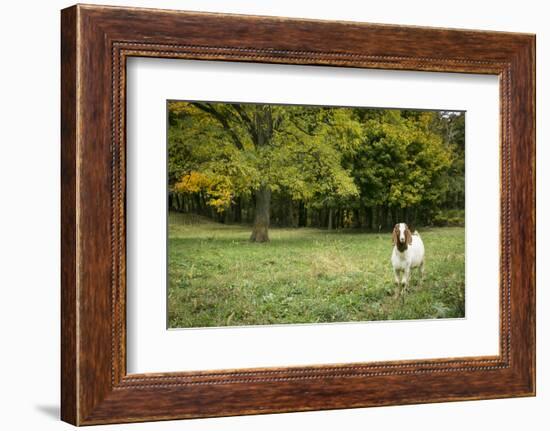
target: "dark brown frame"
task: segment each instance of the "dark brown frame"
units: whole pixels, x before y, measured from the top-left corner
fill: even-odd
[[[328,409],[535,395],[535,35],[321,21],[79,5],[62,10],[61,44],[62,54],[62,146],[61,150],[62,232],[61,419],[76,425]],[[125,67],[128,56],[339,66],[367,68],[494,74],[500,76],[501,136],[501,306],[500,355],[493,357],[467,357],[430,360],[255,369],[127,375],[125,361]]]

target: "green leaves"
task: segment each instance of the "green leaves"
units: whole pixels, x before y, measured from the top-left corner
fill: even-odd
[[[405,208],[428,204],[432,205],[439,201],[446,191],[446,183],[439,181],[441,176],[451,165],[452,152],[443,143],[441,137],[430,129],[429,124],[437,120],[438,112],[423,112],[410,116],[398,110],[388,110],[383,114],[365,121],[362,145],[352,159],[353,175],[361,189],[361,195],[366,206],[385,206],[396,208]]]
[[[353,109],[291,106],[279,106],[240,104],[170,102],[169,107],[170,126],[169,131],[169,180],[173,185],[192,172],[198,172],[217,179],[216,184],[228,184],[224,190],[232,197],[249,192],[262,184],[269,184],[272,190],[286,193],[294,200],[325,202],[339,197],[358,196],[358,190],[351,175],[351,170],[343,168],[342,161],[345,154],[359,148],[363,126],[354,118]],[[210,200],[211,204],[221,208],[231,200]],[[179,191],[192,191],[179,187]]]
[[[240,196],[249,196],[262,184],[268,185],[272,192],[314,208],[359,207],[397,209],[414,208],[434,215],[441,205],[464,204],[464,114],[451,112],[355,108],[189,102],[169,102],[168,159],[169,184],[172,190],[193,172],[209,178],[209,185],[204,184],[200,191],[208,196],[207,204],[222,212]],[[178,191],[197,193],[180,187]]]

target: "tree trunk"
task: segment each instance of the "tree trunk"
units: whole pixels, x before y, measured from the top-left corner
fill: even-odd
[[[328,230],[332,230],[333,228],[333,209],[331,208],[329,208],[328,213]]]
[[[252,233],[250,239],[253,242],[265,242],[269,241],[268,231],[270,223],[271,190],[267,184],[262,184],[259,189],[255,192],[256,201],[255,210],[255,215]],[[273,122],[271,105],[256,105],[254,112],[254,132],[252,136],[255,142],[256,149],[270,145],[273,134]]]
[[[297,228],[299,223],[297,214],[296,207],[293,200],[289,199],[288,204],[288,213],[289,223],[288,225],[293,228]]]
[[[369,230],[373,230],[374,223],[373,222],[374,215],[374,211],[372,207],[369,207],[365,209],[365,224]]]
[[[269,241],[268,231],[270,223],[270,214],[271,192],[269,186],[263,185],[255,192],[256,200],[255,215],[252,233],[250,239],[253,242],[265,242]]]
[[[246,206],[246,223],[250,224],[251,223],[253,222],[253,215],[254,211],[253,209],[255,206],[255,197],[253,194],[250,199],[247,199]]]
[[[301,227],[306,227],[307,225],[307,211],[305,205],[302,200],[301,202],[300,200],[299,207],[299,211],[298,226]]]
[[[382,227],[382,218],[383,220],[382,213],[382,208],[379,204],[375,207],[374,220],[375,220],[374,225],[374,229],[379,232],[381,232],[380,231]]]
[[[242,221],[242,199],[239,195],[236,199],[234,211],[234,222],[237,223],[241,223]]]
[[[382,229],[386,229],[388,225],[388,208],[387,206],[383,206],[381,210],[381,214],[380,223],[381,229],[380,227],[379,231]]]
[[[362,227],[361,212],[361,210],[359,209],[354,209],[353,212],[353,224],[354,228],[358,229]]]

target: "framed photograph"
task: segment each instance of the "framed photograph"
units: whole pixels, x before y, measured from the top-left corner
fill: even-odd
[[[81,5],[62,10],[62,75],[62,352],[61,413],[63,421],[83,425],[528,396],[535,395],[535,36],[528,34],[430,28]]]

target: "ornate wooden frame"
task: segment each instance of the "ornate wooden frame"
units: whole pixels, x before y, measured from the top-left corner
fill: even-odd
[[[62,342],[61,419],[76,425],[343,408],[535,395],[535,35],[262,17],[78,5],[62,11],[61,43],[62,197]],[[127,375],[125,362],[125,66],[128,56],[277,63],[493,74],[500,76],[501,136],[501,330],[500,355],[493,357],[469,357],[428,360],[279,368]]]

